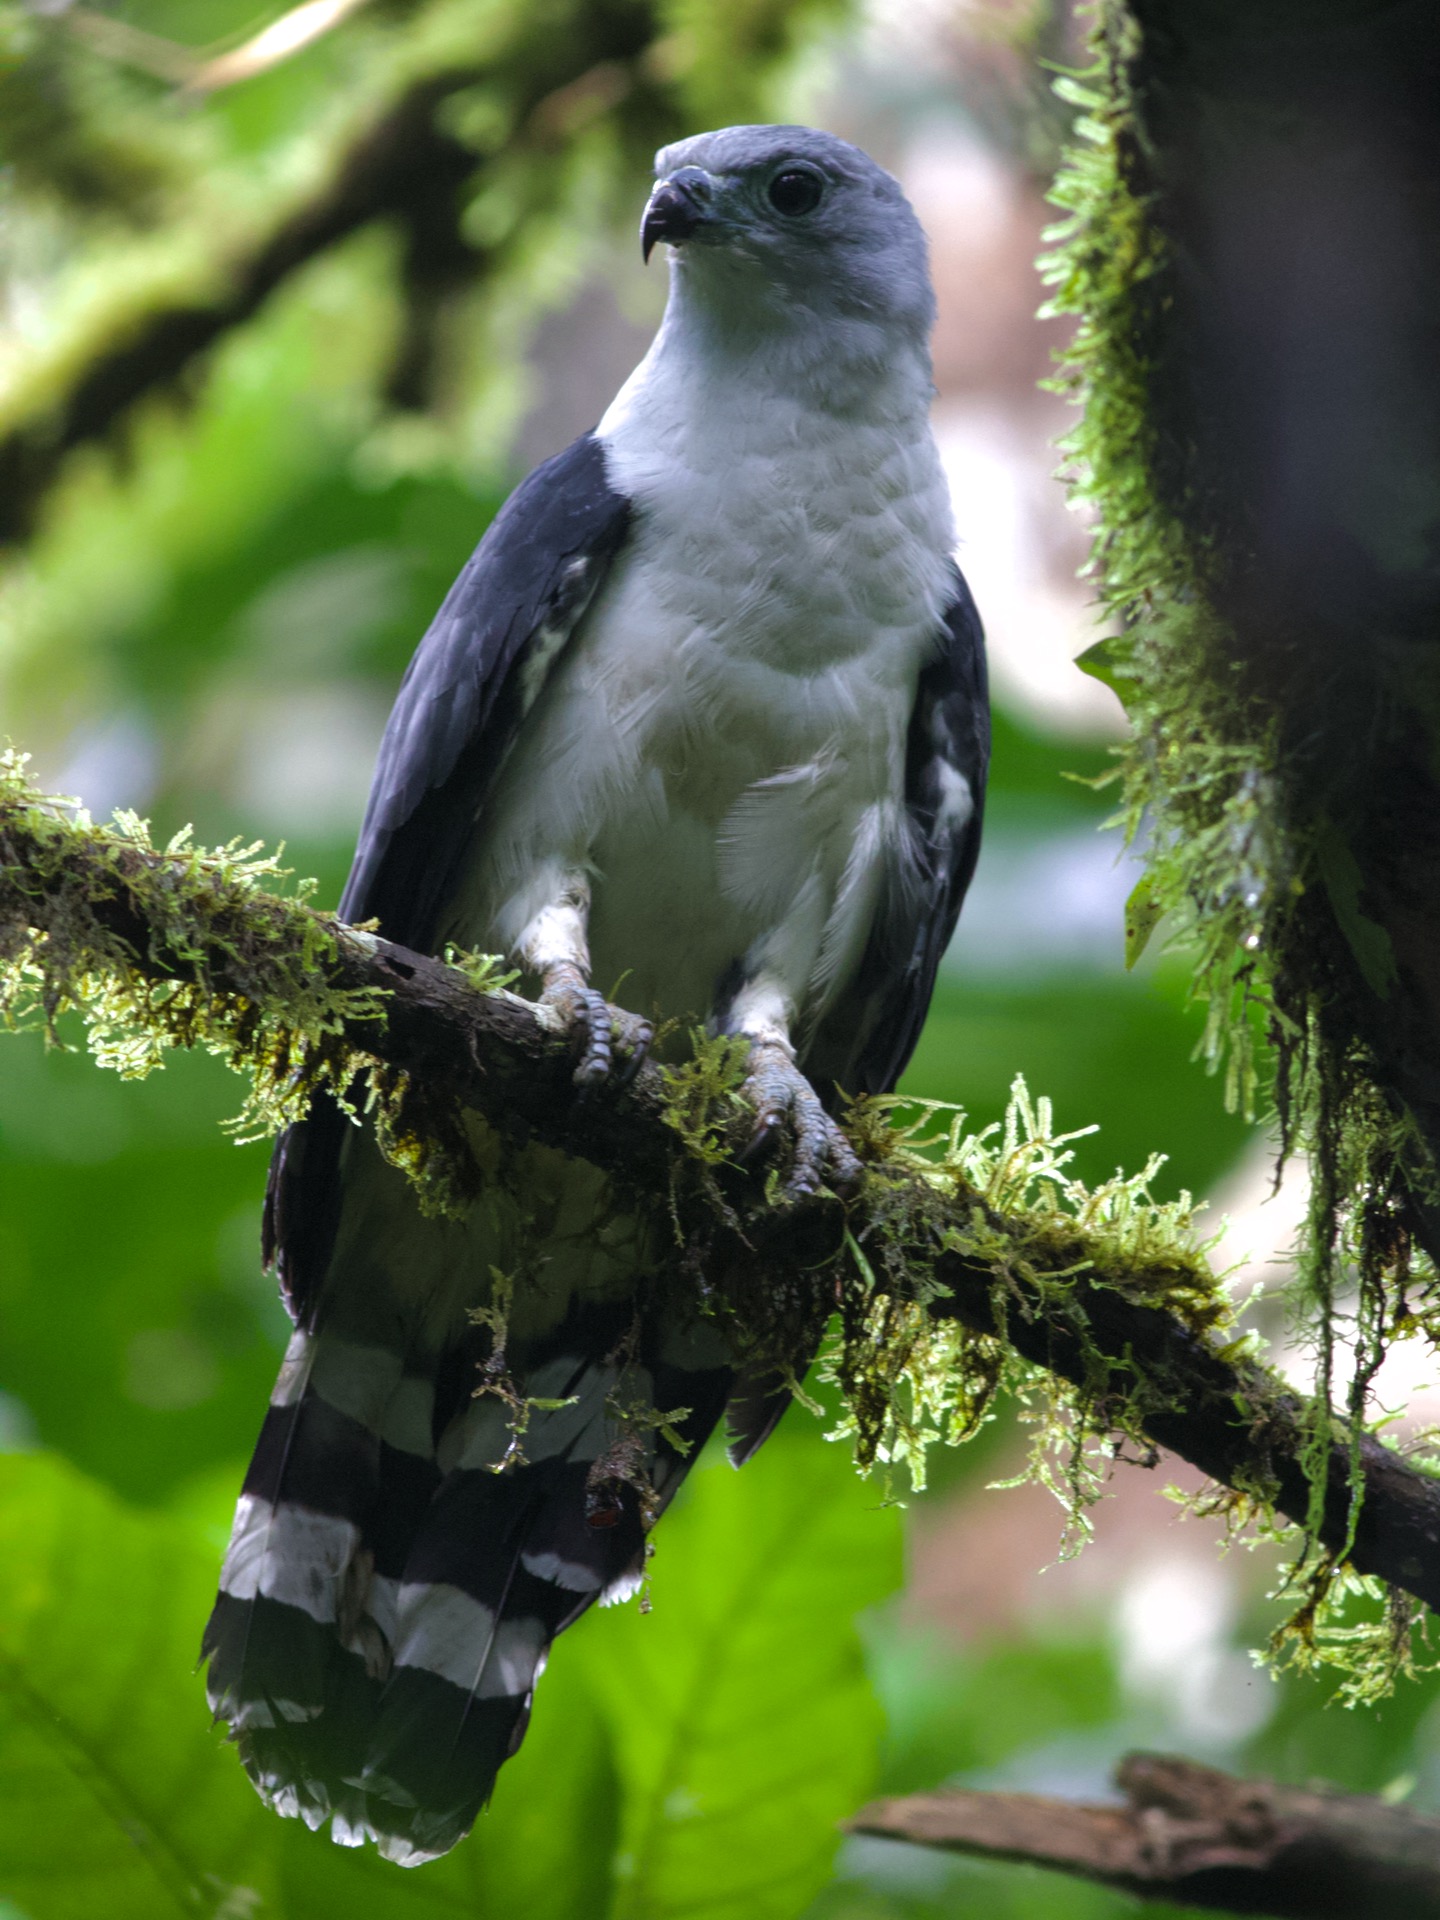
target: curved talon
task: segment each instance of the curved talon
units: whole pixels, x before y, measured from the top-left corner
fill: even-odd
[[[773,1151],[783,1132],[784,1115],[782,1110],[772,1108],[758,1113],[750,1138],[740,1152],[738,1158],[742,1165],[752,1165],[765,1158]],[[742,1088],[742,1093],[748,1093],[748,1088]]]
[[[862,1170],[860,1162],[838,1125],[825,1111],[816,1093],[785,1050],[774,1043],[758,1042],[752,1048],[751,1064],[741,1091],[757,1110],[754,1130],[740,1157],[742,1164],[752,1164],[770,1154],[789,1123],[794,1135],[793,1156],[785,1187],[792,1196],[806,1197],[827,1186],[842,1193],[859,1182]]]
[[[617,1078],[617,1089],[624,1090],[631,1085],[648,1057],[654,1038],[654,1029],[651,1022],[619,1011],[616,1023],[620,1030],[618,1035],[626,1056]]]
[[[582,1102],[614,1075],[616,1090],[622,1090],[632,1082],[647,1057],[655,1033],[651,1022],[609,1004],[601,993],[587,985],[578,968],[563,963],[550,971],[540,1000],[558,1015],[579,1053],[572,1077]]]
[[[577,1032],[583,1036],[580,1058],[572,1076],[574,1084],[584,1092],[598,1088],[609,1076],[613,1063],[611,1036],[611,1011],[603,996],[592,988],[581,989],[574,1024]]]

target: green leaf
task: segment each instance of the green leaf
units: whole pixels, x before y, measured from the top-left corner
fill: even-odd
[[[211,1466],[232,1465],[252,1441],[290,1330],[273,1282],[260,1271],[259,1221],[267,1155],[263,1148],[236,1149],[217,1125],[239,1105],[240,1085],[215,1058],[183,1054],[150,1082],[122,1083],[81,1052],[46,1051],[41,1034],[0,1034],[0,1251],[3,1389],[26,1404],[42,1440],[131,1500],[161,1505],[182,1479]],[[84,1047],[77,1025],[66,1036]]]
[[[266,1810],[210,1719],[195,1664],[201,1630],[212,1601],[219,1559],[197,1506],[192,1524],[134,1511],[51,1455],[0,1456],[0,1803],[0,1893],[32,1920],[160,1920],[201,1914],[218,1920],[433,1919],[462,1914],[479,1920],[604,1920],[618,1829],[617,1782],[608,1729],[580,1667],[543,1684],[541,1709],[521,1754],[505,1768],[493,1804],[473,1837],[444,1860],[412,1873],[346,1849]]]
[[[1127,899],[1124,921],[1125,941],[1125,962],[1127,970],[1132,970],[1140,960],[1156,927],[1163,917],[1164,908],[1155,900],[1151,878],[1147,875],[1142,877],[1131,891]]]
[[[856,1479],[845,1457],[802,1428],[780,1440],[741,1478],[722,1464],[701,1466],[660,1537],[653,1614],[630,1608],[591,1616],[559,1644],[523,1750],[507,1767],[474,1837],[444,1860],[410,1874],[277,1818],[263,1807],[208,1715],[194,1660],[219,1561],[206,1504],[229,1504],[222,1475],[187,1503],[188,1520],[136,1511],[48,1454],[0,1457],[0,1806],[0,1891],[31,1920],[155,1920],[199,1914],[232,1920],[321,1920],[328,1914],[394,1920],[464,1915],[481,1920],[607,1920],[655,1920],[683,1912],[700,1920],[789,1920],[825,1879],[841,1819],[872,1787],[881,1736],[879,1709],[865,1675],[853,1616],[899,1583],[899,1519]]]
[[[900,1584],[900,1515],[857,1479],[847,1458],[799,1424],[779,1435],[741,1476],[720,1459],[701,1461],[657,1536],[651,1613],[632,1607],[593,1617],[557,1649],[555,1666],[580,1658],[607,1699],[616,1727],[625,1806],[614,1920],[791,1920],[824,1881],[838,1841],[837,1822],[864,1800],[876,1776],[883,1720],[864,1667],[854,1616]]]
[[[0,1766],[0,1890],[34,1920],[167,1920],[174,1915],[270,1912],[269,1816],[212,1727],[195,1667],[200,1630],[213,1594],[215,1560],[178,1525],[128,1512],[109,1495],[55,1458],[38,1455],[0,1457]]]
[[[1324,885],[1339,925],[1368,986],[1381,1000],[1387,999],[1398,978],[1398,967],[1388,929],[1365,914],[1360,905],[1365,878],[1354,853],[1341,831],[1327,818],[1322,818],[1315,836],[1316,851]]]
[[[1074,664],[1085,674],[1111,689],[1124,705],[1128,690],[1134,686],[1136,678],[1126,643],[1122,636],[1108,635],[1094,643],[1075,657]]]

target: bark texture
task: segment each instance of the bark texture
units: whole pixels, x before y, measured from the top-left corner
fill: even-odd
[[[1124,1804],[1083,1804],[1024,1794],[951,1790],[875,1802],[849,1822],[851,1831],[1072,1874],[1141,1897],[1219,1912],[1276,1916],[1276,1920],[1435,1920],[1440,1914],[1440,1819],[1365,1796],[1240,1779],[1177,1757],[1133,1753],[1116,1770]]]

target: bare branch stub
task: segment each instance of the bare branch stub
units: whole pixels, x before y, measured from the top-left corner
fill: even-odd
[[[1334,1790],[1239,1779],[1181,1758],[1132,1753],[1116,1771],[1124,1802],[1084,1804],[1025,1794],[948,1790],[873,1803],[849,1822],[850,1831],[1071,1874],[1139,1896],[1218,1912],[1272,1915],[1278,1920],[1436,1920],[1440,1915],[1440,1818]]]

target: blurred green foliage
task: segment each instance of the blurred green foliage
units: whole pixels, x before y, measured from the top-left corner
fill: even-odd
[[[212,1060],[183,1058],[155,1080],[127,1086],[27,1035],[0,1047],[0,1858],[2,1920],[474,1915],[480,1920],[799,1920],[1111,1920],[1125,1903],[1050,1878],[951,1863],[880,1842],[840,1844],[836,1823],[874,1790],[905,1791],[960,1777],[1098,1788],[1105,1765],[1135,1739],[1186,1744],[1185,1725],[1125,1676],[1121,1633],[1099,1607],[1062,1622],[1022,1613],[967,1646],[940,1644],[886,1600],[900,1584],[899,1519],[798,1410],[744,1475],[703,1462],[657,1538],[652,1610],[592,1613],[558,1644],[529,1735],[471,1842],[414,1875],[335,1848],[264,1810],[207,1720],[194,1664],[238,1481],[283,1347],[285,1320],[257,1261],[264,1148],[236,1148],[218,1128],[241,1094]],[[366,221],[297,267],[256,311],[127,412],[121,437],[86,442],[43,482],[33,537],[0,572],[0,705],[5,731],[96,808],[136,803],[163,835],[192,820],[201,839],[284,834],[293,864],[337,896],[385,703],[428,616],[514,478],[504,449],[533,392],[524,361],[535,315],[632,252],[645,146],[698,125],[784,109],[784,54],[826,15],[773,0],[580,1],[539,12],[499,0],[376,0],[306,52],[251,81],[197,100],[97,49],[64,10],[0,4],[0,243],[11,337],[0,432],[54,421],[79,368],[164,300],[194,299],[329,178],[355,131],[425,73],[466,69],[443,103],[472,160],[453,209],[468,255],[439,293],[407,279],[405,218]],[[1168,1151],[1165,1186],[1211,1187],[1248,1141],[1190,1056],[1199,1032],[1180,964],[1122,975],[1116,962],[946,974],[906,1086],[997,1120],[1016,1072],[1054,1100],[1061,1126],[1101,1126],[1076,1148],[1086,1178]],[[1269,1688],[1269,1723],[1210,1750],[1239,1763],[1375,1789],[1410,1773],[1436,1784],[1435,1688],[1427,1682],[1374,1713],[1322,1714],[1320,1685],[1291,1679]],[[991,815],[997,849],[1099,826],[1104,799],[1061,776],[1102,772],[1105,750],[1056,743],[1000,716]],[[133,0],[104,18],[207,50],[257,25],[249,0]],[[1014,1462],[1014,1433],[997,1425],[936,1477],[932,1509]],[[530,55],[586,84],[542,113],[519,104]],[[393,404],[396,355],[425,343],[421,403]],[[654,318],[655,294],[623,281],[621,307]],[[606,38],[627,50],[602,71],[589,59]],[[1224,1628],[1229,1650],[1260,1633],[1242,1620]]]
[[[474,1841],[422,1872],[404,1874],[268,1814],[206,1721],[193,1655],[214,1593],[214,1539],[228,1527],[229,1485],[216,1481],[187,1504],[186,1521],[135,1512],[53,1455],[13,1455],[0,1461],[0,1546],[7,1575],[0,1596],[0,1884],[36,1920],[154,1920],[189,1913],[404,1916],[461,1912],[572,1920],[691,1914],[713,1920],[784,1920],[827,1878],[833,1826],[870,1788],[879,1722],[852,1619],[898,1578],[898,1516],[868,1513],[865,1493],[832,1456],[782,1440],[763,1486],[744,1488],[718,1458],[694,1470],[686,1503],[667,1528],[672,1548],[652,1571],[652,1612],[614,1608],[557,1648],[536,1722]],[[817,1569],[823,1567],[829,1605],[814,1610]],[[807,1613],[809,1631],[797,1641],[791,1622]]]

